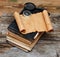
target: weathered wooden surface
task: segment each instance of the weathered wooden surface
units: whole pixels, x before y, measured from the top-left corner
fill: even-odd
[[[45,0],[34,0],[36,1],[32,0],[20,0],[22,1],[19,0],[17,4],[20,4],[18,3],[22,4],[20,8],[18,7],[19,8],[15,7],[17,8],[13,7],[1,7],[1,5],[5,5],[3,6],[10,5],[8,6],[16,5],[16,3],[10,3],[8,0],[9,3],[6,2],[5,4],[3,3],[4,4],[0,3],[0,57],[60,57],[60,0],[49,0],[51,1]],[[7,28],[9,25],[13,20],[13,16],[12,16],[14,11],[16,11],[20,12],[23,7],[23,4],[27,1],[32,1],[34,3],[39,7],[44,7],[51,13],[50,17],[52,22],[53,28],[54,26],[54,31],[49,33],[45,33],[41,38],[37,44],[32,51],[33,52],[26,53],[21,50],[17,48],[12,46],[6,42],[6,38]]]
[[[4,0],[4,1],[2,0],[0,1],[0,8],[4,9],[5,12],[7,7],[9,9],[9,11],[19,10],[17,8],[21,9],[20,8],[23,8],[24,5],[26,2],[32,2],[37,5],[37,7],[43,7],[49,10],[48,11],[50,11],[50,12],[60,12],[60,0],[35,0],[35,1],[34,0],[17,0],[17,2],[12,2],[10,0]],[[6,6],[5,9],[4,9],[4,6]],[[15,8],[14,10],[11,9]],[[12,6],[15,6],[15,7],[12,7]],[[21,5],[19,6],[19,5]],[[15,7],[16,7],[16,8]],[[1,10],[1,9],[0,10]]]
[[[17,48],[12,46],[6,42],[6,38],[7,28],[8,26],[13,20],[12,14],[8,14],[4,13],[0,18],[0,55],[1,57],[8,56],[8,57],[11,56],[15,57],[16,56],[17,57],[18,54],[19,56],[18,57],[21,55],[22,56],[25,57],[23,56],[29,57],[29,56],[34,57],[32,56],[40,57],[38,56],[47,57],[47,56],[54,57],[59,57],[60,55],[60,13],[51,13],[50,17],[52,22],[53,28],[54,26],[54,31],[49,33],[45,33],[41,38],[41,40],[39,40],[38,44],[34,47],[33,51],[29,53],[28,54],[19,49],[17,49]],[[17,54],[17,55],[13,55],[13,54]],[[22,55],[21,54],[22,51]],[[37,46],[38,46],[38,47],[37,48]],[[18,52],[19,53],[17,53],[17,52]],[[2,54],[3,54],[3,55],[2,56]],[[12,55],[9,55],[10,54]],[[23,55],[23,54],[24,54],[25,55]],[[19,54],[20,54],[20,55],[19,55]],[[28,55],[28,56],[27,56],[27,55]]]

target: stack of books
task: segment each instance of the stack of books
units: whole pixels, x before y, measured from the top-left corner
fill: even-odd
[[[22,49],[25,51],[28,52],[28,51],[31,51],[33,47],[35,46],[35,44],[38,42],[39,39],[39,40],[43,33],[46,32],[46,33],[53,30],[53,28],[51,23],[50,18],[49,19],[48,12],[45,10],[43,12],[40,12],[35,14],[32,14],[30,16],[27,17],[22,15],[21,14],[19,15],[19,13],[16,12],[14,13],[14,18],[16,19],[9,25],[9,27],[8,27],[7,39],[9,41],[9,43],[12,43],[14,45]],[[36,19],[37,17],[38,19]],[[23,29],[23,28],[25,28]],[[33,28],[35,28],[33,29]],[[26,31],[24,32],[24,31]],[[35,29],[35,30],[34,30]]]
[[[31,51],[32,49],[41,37],[42,36],[44,32],[48,32],[52,30],[53,30],[53,28],[51,24],[50,18],[49,18],[47,10],[46,10],[43,8],[36,8],[36,7],[33,3],[27,2],[29,3],[26,3],[23,9],[20,14],[18,12],[14,12],[14,19],[16,19],[12,22],[11,23],[8,28],[7,36],[7,40],[8,40],[10,44],[12,44],[21,49],[27,52]]]
[[[27,52],[31,51],[32,49],[38,41],[42,35],[43,33],[42,32],[38,33],[39,32],[34,32],[26,34],[22,34],[19,30],[16,22],[15,19],[9,26],[8,28],[7,39],[8,40],[10,44],[12,44],[21,49]]]

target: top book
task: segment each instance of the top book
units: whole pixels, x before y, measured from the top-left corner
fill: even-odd
[[[30,33],[26,34],[22,34],[19,30],[15,20],[13,21],[12,21],[10,25],[8,27],[8,31],[9,31],[25,39],[31,41],[29,40],[34,40],[34,38],[37,33],[37,32]]]

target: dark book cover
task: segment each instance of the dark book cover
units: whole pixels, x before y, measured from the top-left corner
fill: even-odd
[[[20,36],[21,37],[23,37],[25,39],[30,40],[28,41],[34,40],[34,36],[38,33],[36,32],[29,33],[27,34],[23,34],[19,31],[16,21],[14,21],[16,20],[12,21],[10,25],[8,26],[8,30],[13,33]]]
[[[30,41],[30,40],[34,40],[34,36],[38,33],[37,32],[33,32],[28,34],[23,34],[19,31],[16,21],[14,21],[16,20],[12,21],[8,28],[8,30],[12,32],[13,33],[17,34],[15,35],[19,35],[19,36],[24,38]],[[28,12],[29,10],[32,14],[36,13],[41,12],[45,9],[43,8],[37,8],[35,9],[30,11],[29,9]],[[23,10],[19,13],[22,14],[23,14],[23,13],[26,9],[24,7]]]

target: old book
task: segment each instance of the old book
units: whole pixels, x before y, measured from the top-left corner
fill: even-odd
[[[24,42],[30,44],[31,44],[31,43],[34,39],[34,38],[38,37],[36,36],[37,32],[35,32],[27,34],[22,34],[19,30],[15,20],[9,25],[8,30],[8,35],[9,35],[17,39],[19,39]]]
[[[26,52],[28,52],[30,51],[20,46],[16,45],[17,44],[10,42],[12,41],[8,41],[9,44],[22,50]]]
[[[30,51],[22,47],[15,44],[10,41],[8,41],[9,44],[22,50],[26,52],[30,52]]]
[[[29,15],[30,16],[19,15],[19,13],[17,12],[14,13],[14,16],[18,26],[20,32],[24,34],[35,32],[37,31],[38,32],[47,32],[53,30],[53,28],[51,24],[51,22],[49,18],[47,10],[43,10],[45,11],[41,12]]]
[[[16,45],[21,47],[29,51],[33,50],[32,49],[38,41],[42,35],[44,33],[40,33],[36,39],[32,42],[33,43],[29,45],[22,42],[10,36],[7,36],[7,39],[8,41],[13,43],[16,44]]]
[[[39,33],[38,33],[33,37],[34,39],[31,38],[29,39],[28,40],[23,37],[20,36],[16,34],[11,32],[12,31],[8,31],[7,35],[15,38],[16,39],[21,41],[27,44],[30,44],[38,37]]]

